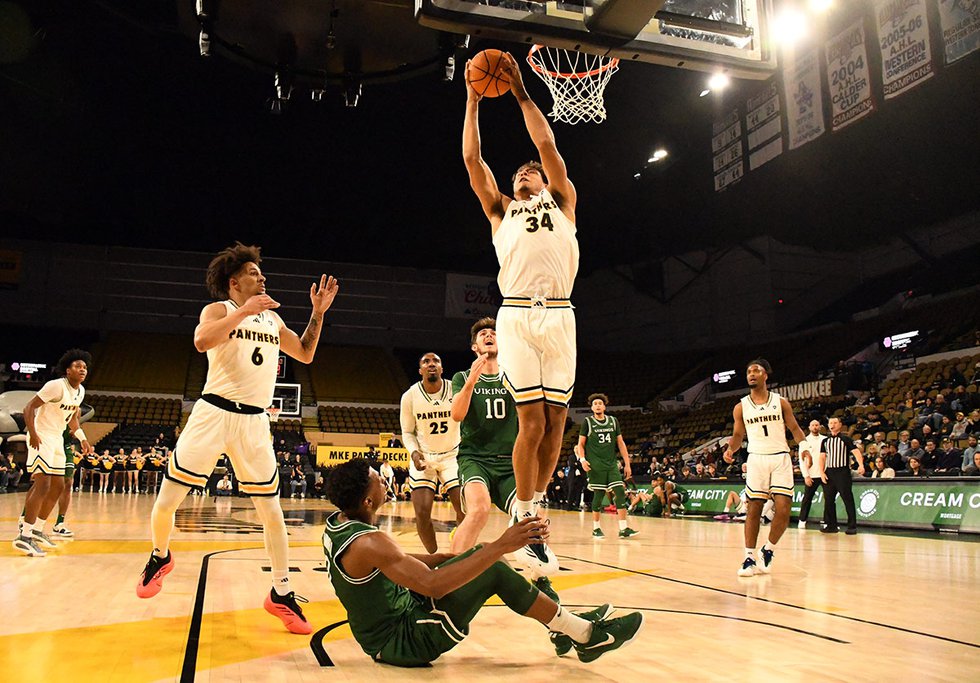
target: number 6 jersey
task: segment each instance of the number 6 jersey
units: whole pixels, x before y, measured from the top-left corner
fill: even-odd
[[[234,402],[261,408],[265,408],[271,405],[275,387],[280,346],[280,333],[278,317],[268,310],[249,317],[230,332],[227,340],[207,351],[208,365],[207,381],[202,393],[217,395]],[[229,315],[239,307],[232,300],[223,301]]]
[[[444,379],[441,390],[435,394],[426,393],[422,380],[414,384],[402,395],[400,405],[400,419],[403,443],[410,454],[417,449],[424,454],[444,454],[455,450],[460,444],[460,425],[451,418],[452,388],[450,382]]]

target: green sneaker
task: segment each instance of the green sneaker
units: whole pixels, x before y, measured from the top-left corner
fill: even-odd
[[[619,538],[629,538],[638,534],[639,532],[628,527],[627,528],[620,530],[618,534]]]
[[[574,642],[568,635],[556,632],[550,632],[549,636],[558,656],[561,657],[568,653],[573,648]],[[577,613],[574,614],[593,623],[597,623],[609,617],[614,610],[613,606],[607,603],[587,612]]]
[[[605,535],[600,527],[593,530],[592,535],[594,539],[599,540],[605,540]]]
[[[594,625],[592,635],[589,642],[582,644],[574,642],[573,646],[577,652],[579,660],[586,663],[593,661],[606,653],[624,646],[633,640],[642,625],[643,615],[637,611],[624,616],[612,619],[600,621]]]
[[[558,595],[548,577],[543,576],[532,581],[533,585],[542,593],[554,601],[555,603],[560,605],[560,600]]]

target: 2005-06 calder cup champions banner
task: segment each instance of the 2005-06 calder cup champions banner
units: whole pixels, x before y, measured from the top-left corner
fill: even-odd
[[[825,47],[827,66],[827,75],[832,107],[832,130],[837,131],[872,112],[875,108],[872,93],[869,62],[865,42],[864,19],[860,18],[828,42]]]
[[[926,80],[935,74],[930,50],[929,29],[926,13],[925,0],[878,0],[875,4],[875,18],[882,61],[882,75],[884,98],[890,99]]]

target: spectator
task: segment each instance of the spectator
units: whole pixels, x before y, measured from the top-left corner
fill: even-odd
[[[896,475],[895,470],[887,466],[884,458],[880,456],[875,459],[873,469],[871,474],[871,478],[875,478],[888,479],[895,478]]]
[[[586,488],[587,476],[575,454],[571,453],[568,458],[567,490],[568,492],[566,497],[568,510],[579,510],[583,497],[583,493]]]
[[[976,451],[973,456],[973,462],[963,470],[963,475],[968,476],[980,476],[980,451]]]
[[[954,440],[959,440],[967,437],[967,435],[972,429],[972,425],[963,412],[957,412],[955,416],[955,422],[953,422],[948,436]]]
[[[964,449],[962,462],[961,466],[964,470],[973,464],[975,455],[978,451],[977,442],[977,436],[971,434],[968,438],[968,446]]]
[[[710,478],[702,462],[698,462],[695,467],[695,471],[690,477],[690,479],[695,480],[705,480]],[[689,468],[688,473],[690,474]]]
[[[291,467],[290,474],[290,480],[291,498],[296,498],[296,489],[300,487],[300,497],[305,499],[307,490],[307,482],[304,470],[302,465],[299,461],[299,456],[297,456],[297,462]]]
[[[927,476],[926,470],[921,465],[919,457],[915,456],[911,456],[908,460],[908,469],[898,473],[898,476],[924,478]]]
[[[943,451],[937,447],[936,439],[932,438],[926,440],[924,454],[920,461],[923,468],[930,470],[936,467],[939,459],[944,455]]]
[[[11,468],[11,464],[5,455],[0,455],[0,493],[6,493],[9,483]]]
[[[925,454],[921,447],[919,439],[913,438],[910,442],[910,448],[902,457],[906,466],[901,469],[907,469],[907,463],[910,458],[915,457],[921,462]]]
[[[222,479],[217,482],[216,491],[216,495],[221,496],[230,496],[232,491],[232,482],[229,474],[225,474]]]
[[[379,474],[382,479],[388,492],[389,499],[395,499],[395,476],[393,468],[388,461],[387,457],[382,457],[380,466],[379,467]]]
[[[716,467],[714,463],[709,463],[705,469],[708,478],[713,479],[717,477],[717,472]]]
[[[911,447],[909,442],[910,436],[910,432],[907,430],[902,430],[899,434],[899,439],[896,448],[897,452],[904,457],[906,453]]]
[[[402,444],[397,437],[393,435],[393,436],[388,439],[387,446],[389,448],[401,448]]]
[[[880,453],[882,449],[885,444],[885,432],[881,431],[876,431],[873,436],[873,442],[869,446],[873,445],[876,449],[876,451]]]
[[[891,444],[886,446],[885,452],[882,455],[885,461],[886,467],[893,469],[896,473],[901,470],[905,469],[904,462],[895,445]]]
[[[548,488],[548,495],[549,507],[554,507],[560,509],[565,509],[567,504],[566,494],[567,484],[564,468],[558,468],[551,481]]]
[[[674,472],[673,468],[669,468],[667,475],[668,475],[668,479],[679,481],[686,481],[692,479],[692,473],[690,468],[688,465],[684,465],[681,469],[680,474],[676,476],[672,476]]]
[[[949,438],[945,438],[942,443],[942,447],[937,449],[937,459],[934,468],[934,473],[942,473],[951,476],[958,476],[960,473],[960,468],[962,461],[962,452],[956,448]]]

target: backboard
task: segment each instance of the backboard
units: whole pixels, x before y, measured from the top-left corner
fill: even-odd
[[[536,43],[584,52],[618,57],[625,61],[639,61],[704,71],[724,71],[733,77],[763,79],[771,75],[776,66],[775,52],[768,39],[768,28],[772,13],[772,0],[571,0],[539,2],[531,0],[415,0],[420,24],[438,29],[532,45]]]

